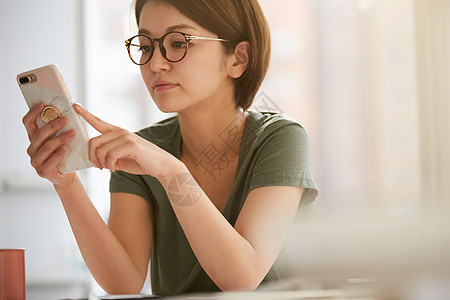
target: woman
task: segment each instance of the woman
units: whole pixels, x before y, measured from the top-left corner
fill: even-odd
[[[94,207],[75,173],[62,175],[56,170],[65,152],[65,144],[73,138],[74,132],[70,131],[56,138],[51,138],[54,133],[65,126],[65,119],[61,118],[38,130],[35,123],[43,108],[41,104],[32,108],[23,119],[31,142],[28,151],[33,166],[39,175],[51,181],[62,202],[78,244],[86,263],[97,282],[110,294],[131,294],[140,292],[144,283],[150,258],[152,289],[155,294],[171,295],[191,292],[253,290],[263,282],[278,278],[274,263],[282,247],[284,234],[293,220],[299,207],[312,201],[317,193],[310,166],[308,138],[303,128],[296,122],[282,115],[247,111],[267,71],[270,51],[270,36],[265,18],[256,0],[137,0],[135,6],[139,35],[126,41],[126,46],[133,62],[140,65],[142,76],[153,99],[162,112],[177,112],[176,116],[144,129],[135,134],[102,121],[77,104],[76,111],[102,135],[90,140],[89,151],[90,159],[97,167],[111,170],[111,206],[108,224],[104,223]]]

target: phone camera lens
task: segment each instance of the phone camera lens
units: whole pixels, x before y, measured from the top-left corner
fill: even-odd
[[[27,76],[23,76],[25,77],[21,77],[19,80],[20,84],[26,84],[30,82],[30,78]]]

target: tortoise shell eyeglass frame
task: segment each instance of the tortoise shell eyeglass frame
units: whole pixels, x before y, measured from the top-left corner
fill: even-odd
[[[194,40],[198,40],[215,41],[226,42],[230,40],[218,38],[196,36],[178,31],[170,31],[165,34],[159,38],[151,38],[147,35],[141,34],[136,35],[126,40],[125,43],[126,48],[131,61],[137,65],[143,65],[149,62],[153,55],[155,48],[154,43],[158,42],[161,53],[164,58],[171,63],[175,63],[181,61],[186,55],[188,51],[190,41]],[[185,44],[183,45],[184,51],[181,58],[173,60],[167,57],[167,52],[164,46],[164,42],[165,38],[172,34],[177,34],[184,37]],[[143,62],[140,58],[137,62],[132,56],[131,51],[131,47],[138,47],[141,52],[150,54]],[[142,49],[141,45],[132,42],[137,38],[138,40],[140,36],[148,39],[150,43],[145,47],[149,47],[149,49]]]

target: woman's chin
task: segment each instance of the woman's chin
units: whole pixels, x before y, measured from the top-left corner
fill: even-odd
[[[176,113],[183,109],[180,105],[179,103],[174,103],[170,101],[155,101],[155,103],[159,110],[164,113]]]
[[[196,110],[198,107],[199,102],[195,102],[189,99],[178,97],[158,97],[157,99],[153,98],[155,104],[161,112],[166,113],[179,113],[183,111],[189,111]]]

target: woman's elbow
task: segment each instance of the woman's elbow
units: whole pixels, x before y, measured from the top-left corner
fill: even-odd
[[[145,280],[138,280],[140,281],[130,282],[126,283],[128,284],[122,285],[118,284],[110,286],[111,287],[102,287],[105,291],[107,293],[110,295],[132,295],[139,294],[142,290],[144,286]]]
[[[224,292],[232,292],[243,291],[241,292],[254,291],[261,283],[263,278],[255,274],[251,274],[244,276],[236,276],[236,274],[233,274],[230,279],[222,282],[218,284],[219,288]]]
[[[221,291],[226,292],[250,292],[255,290],[259,285],[259,282],[258,284],[252,283],[234,283],[236,284],[222,285],[224,286],[220,287]]]

